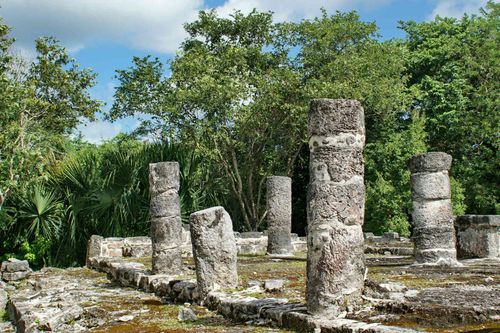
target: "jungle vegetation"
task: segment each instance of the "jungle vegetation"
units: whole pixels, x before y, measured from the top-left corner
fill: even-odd
[[[12,51],[14,40],[9,37],[10,28],[0,21],[0,256],[25,258],[38,267],[45,265],[69,266],[82,264],[88,238],[93,234],[108,236],[147,235],[149,230],[148,163],[175,160],[181,165],[181,195],[183,221],[195,210],[221,204],[231,213],[235,230],[265,230],[265,178],[270,175],[287,175],[293,178],[293,231],[304,235],[306,223],[305,205],[308,177],[307,117],[309,101],[314,98],[351,98],[360,100],[365,110],[367,133],[365,156],[366,211],[364,229],[378,234],[394,230],[405,236],[411,235],[411,201],[407,160],[414,154],[429,151],[443,151],[453,155],[452,180],[453,206],[455,213],[499,214],[499,82],[499,23],[500,3],[489,2],[479,15],[465,15],[460,19],[439,17],[427,22],[399,22],[406,38],[382,41],[375,23],[362,21],[356,12],[323,13],[319,17],[299,22],[274,22],[272,14],[254,11],[248,14],[236,12],[227,19],[212,11],[201,11],[195,21],[185,24],[187,36],[174,57],[166,62],[154,57],[133,58],[131,67],[116,70],[117,85],[112,106],[106,117],[112,121],[126,116],[147,115],[134,133],[120,135],[100,145],[90,144],[74,134],[75,127],[85,119],[93,120],[102,109],[102,103],[91,96],[89,90],[96,82],[96,74],[90,69],[82,69],[57,40],[49,36],[35,41],[37,57],[29,62]]]

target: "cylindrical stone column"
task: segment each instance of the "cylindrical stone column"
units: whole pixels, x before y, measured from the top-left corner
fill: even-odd
[[[267,252],[271,255],[291,255],[293,251],[291,241],[291,212],[292,214],[291,203],[292,196],[291,189],[291,178],[283,176],[272,176],[267,178],[267,205],[268,243]]]
[[[415,242],[415,258],[416,264],[439,265],[452,266],[457,265],[456,245],[451,199],[451,190],[448,172],[451,166],[452,156],[442,152],[431,152],[413,156],[408,163],[411,174],[411,184],[413,205],[412,218],[414,226],[413,235]]]
[[[200,296],[200,300],[203,301],[210,291],[215,291],[224,288],[232,288],[237,287],[238,283],[237,266],[237,248],[233,230],[232,221],[229,215],[223,207],[214,207],[190,214],[190,229],[193,252],[193,257],[195,262],[198,291]]]
[[[346,308],[360,302],[364,283],[365,270],[364,255],[364,239],[362,229],[364,218],[365,191],[364,184],[364,165],[363,152],[365,140],[364,111],[360,103],[355,100],[342,100],[316,99],[311,102],[309,116],[310,180],[308,189],[307,200],[308,229],[307,282],[306,298],[308,311],[315,315],[337,316],[348,309]]]
[[[181,251],[182,239],[182,224],[180,214],[180,201],[178,193],[180,185],[179,164],[176,162],[162,162],[149,165],[149,172],[150,194],[151,198],[150,205],[152,250],[152,270],[154,274],[180,274],[182,269]]]

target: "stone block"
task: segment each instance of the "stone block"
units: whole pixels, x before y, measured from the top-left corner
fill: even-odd
[[[457,248],[459,258],[496,258],[500,257],[500,215],[465,215],[463,216],[458,216],[455,221],[455,227],[457,235]]]
[[[450,181],[447,170],[442,172],[428,173],[416,173],[411,175],[412,189],[412,196],[413,200],[426,200],[449,199],[451,198],[451,192]]]
[[[411,173],[428,172],[439,172],[444,170],[448,170],[451,168],[452,158],[450,155],[443,152],[430,152],[428,153],[418,154],[412,157],[408,162],[408,166],[411,172]]]
[[[238,285],[237,266],[237,249],[233,231],[232,221],[229,215],[223,207],[215,207],[193,213],[190,217],[190,228],[193,247],[193,256],[195,261],[198,292],[202,300],[207,297],[208,293],[223,288],[233,288]]]

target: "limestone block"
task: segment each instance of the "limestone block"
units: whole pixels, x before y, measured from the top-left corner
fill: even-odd
[[[102,244],[104,240],[105,239],[101,236],[96,235],[92,235],[87,244],[86,261],[87,268],[88,267],[90,267],[90,261],[89,263],[90,258],[97,257],[102,255]]]
[[[202,300],[207,296],[210,291],[214,291],[223,288],[233,288],[238,285],[237,266],[237,249],[233,232],[231,219],[229,215],[223,207],[214,207],[190,214],[190,229],[193,248],[193,256],[195,261],[198,291]]]
[[[416,173],[411,175],[412,191],[412,196],[413,200],[426,200],[447,199],[451,199],[451,192],[450,181],[447,170],[442,172],[428,173]]]
[[[452,158],[450,155],[443,152],[428,152],[430,153],[419,154],[414,156],[409,160],[408,165],[411,173],[426,172],[439,172],[444,170],[448,170],[451,168]]]
[[[151,163],[149,166],[149,172],[150,192],[152,196],[154,196],[170,190],[178,191],[180,187],[180,183],[179,164],[176,162],[161,162],[159,163]]]
[[[413,201],[412,206],[412,220],[415,227],[428,226],[453,226],[453,216],[452,209],[451,200],[447,199],[445,200],[423,201]]]
[[[463,216],[458,216],[455,221],[455,225],[457,236],[457,242],[458,256],[461,258],[495,258],[500,257],[500,215],[465,215]]]

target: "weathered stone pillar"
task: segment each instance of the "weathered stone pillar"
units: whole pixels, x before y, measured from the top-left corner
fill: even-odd
[[[178,193],[180,185],[179,166],[177,162],[161,162],[149,165],[149,171],[150,193],[151,197],[150,206],[151,224],[152,254],[152,269],[154,274],[177,274],[181,273],[182,267],[181,253],[182,237],[182,224],[180,216],[180,201]]]
[[[238,285],[237,266],[237,250],[231,218],[223,207],[214,207],[190,214],[190,230],[193,249],[193,253],[196,269],[198,292],[200,296],[200,300],[204,300],[210,291],[214,291],[223,288],[233,288]]]
[[[364,239],[362,229],[364,218],[364,206],[365,200],[363,151],[365,139],[364,110],[357,100],[340,100],[318,99],[311,102],[309,117],[310,177],[307,198],[308,231],[307,288],[306,295],[308,312],[317,315],[337,316],[360,301],[364,282],[365,269],[364,256]]]
[[[291,215],[292,211],[291,204],[292,197],[291,188],[291,178],[282,176],[272,176],[267,178],[267,212],[268,234],[268,243],[267,252],[271,255],[291,255],[293,251],[291,240]]]
[[[442,152],[432,152],[413,156],[408,163],[411,174],[411,183],[413,206],[412,217],[414,226],[413,235],[415,242],[415,258],[416,264],[434,264],[450,266],[458,264],[456,260],[455,235],[451,199],[450,179],[448,174],[452,161],[452,156]]]
[[[88,268],[92,268],[91,267],[90,259],[94,257],[98,257],[102,255],[102,244],[104,240],[105,239],[101,236],[97,235],[92,235],[87,244],[86,259],[86,265]]]

